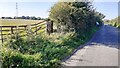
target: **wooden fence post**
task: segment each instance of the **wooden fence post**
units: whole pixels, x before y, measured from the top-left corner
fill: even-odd
[[[19,29],[19,26],[16,26],[16,40],[18,40],[19,36],[18,38],[19,34],[19,30],[18,32]]]
[[[50,33],[53,33],[53,21],[47,21],[47,32],[50,36]]]
[[[13,34],[13,26],[11,26],[11,34]]]
[[[36,28],[36,36],[37,34],[38,29],[37,31],[37,25]]]
[[[51,33],[53,33],[53,21],[51,21]]]
[[[13,26],[11,26],[11,40],[12,40],[13,28]]]
[[[1,29],[1,38],[3,44],[3,39],[2,30],[2,26],[0,27]]]
[[[26,35],[27,37],[27,31],[26,33],[27,29],[27,25],[23,28],[25,28]]]

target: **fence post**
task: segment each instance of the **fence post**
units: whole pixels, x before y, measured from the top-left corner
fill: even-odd
[[[18,38],[19,34],[18,36],[19,33],[18,28],[19,30],[19,26],[16,26],[16,40],[18,40],[19,36]]]
[[[47,32],[50,36],[50,33],[53,33],[53,21],[48,20],[47,23]]]
[[[37,25],[36,28],[36,36],[37,34],[38,29],[37,31]]]
[[[13,34],[13,26],[11,26],[11,34]]]
[[[26,33],[27,29],[27,25],[23,28],[25,28],[26,35],[27,37],[27,31]]]
[[[2,30],[2,26],[0,27],[1,29],[1,38],[3,44],[3,39]]]
[[[13,28],[13,26],[11,26],[11,40],[12,40]]]

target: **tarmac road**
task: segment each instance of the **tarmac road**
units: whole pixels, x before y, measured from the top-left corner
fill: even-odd
[[[93,37],[82,49],[80,49],[72,55],[69,59],[65,60],[62,64],[66,66],[118,66],[118,29],[114,27],[107,25],[102,26],[101,28]]]

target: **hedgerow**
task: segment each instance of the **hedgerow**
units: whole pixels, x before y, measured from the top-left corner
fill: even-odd
[[[89,37],[90,39],[92,35],[97,29],[98,28],[94,28],[92,31],[92,32],[84,34],[84,35],[79,36],[75,33],[73,32],[65,34],[61,34],[55,33],[57,34],[51,34],[50,36],[43,34],[39,36],[37,36],[33,39],[31,41],[29,40],[24,39],[20,38],[17,40],[14,39],[10,40],[9,38],[10,43],[4,43],[1,51],[2,53],[2,64],[3,68],[29,68],[27,67],[32,68],[41,68],[39,67],[44,68],[49,67],[54,68],[52,67],[56,68],[60,66],[61,64],[61,60],[63,59],[72,53],[73,50],[80,46],[80,44],[82,44],[89,40]],[[34,42],[30,42],[33,40],[34,40]]]

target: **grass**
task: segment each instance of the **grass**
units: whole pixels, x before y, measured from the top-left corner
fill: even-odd
[[[120,21],[119,23],[120,19],[120,16],[117,17],[108,21],[104,21],[106,25],[107,24],[108,24],[115,27],[120,28]]]
[[[43,21],[45,20],[31,20],[17,19],[0,19],[0,26],[15,26],[26,25],[30,25],[38,23]],[[44,28],[46,27],[45,23],[40,23],[42,24],[36,25],[40,27],[37,28],[42,27],[40,28],[42,29],[38,30],[38,33],[44,32],[46,30]],[[11,31],[2,31],[2,34],[8,34],[3,36],[5,38],[11,35],[7,35],[11,33]],[[23,32],[19,34],[21,35],[25,35],[26,33],[26,32],[25,28],[21,27],[18,28],[20,29],[24,29],[22,30],[18,30]],[[2,30],[11,30],[11,28],[2,28]],[[32,30],[33,32],[37,29],[36,28],[33,28]],[[16,28],[13,29],[15,34],[16,31]],[[31,26],[33,27],[30,28],[34,27],[36,26]]]
[[[38,23],[44,20],[30,20],[18,19],[0,19],[0,26],[15,26],[26,25]]]
[[[113,23],[109,22],[105,22],[105,24],[107,24],[113,26],[117,28],[120,28],[120,23],[112,22]]]
[[[25,38],[19,38],[18,40],[14,39],[7,38],[7,41],[3,43],[3,46],[1,50],[2,54],[2,62],[3,68],[9,68],[7,67],[14,68],[30,68],[31,65],[34,68],[48,68],[49,65],[49,68],[56,68],[60,66],[61,62],[62,58],[63,59],[72,53],[72,51],[89,40],[92,36],[98,29],[99,28],[95,27],[90,31],[92,32],[87,32],[84,34],[78,36],[75,32],[71,32],[64,34],[57,33],[53,33],[50,35],[44,33],[44,32],[38,35],[35,35],[31,33],[30,35]],[[42,31],[41,29],[40,32]],[[44,25],[43,27],[45,27]]]
[[[75,32],[70,32],[65,34],[55,33],[50,34],[52,35],[48,35],[44,33],[43,33],[39,35],[35,36],[34,35],[29,37],[25,39],[13,40],[11,42],[10,39],[7,43],[4,43],[3,47],[1,53],[2,51],[2,63],[4,67],[18,68],[22,68],[26,67],[26,68],[31,66],[35,68],[48,68],[49,65],[49,68],[57,68],[60,64],[61,60],[63,59],[72,53],[72,51],[89,40],[92,36],[98,29],[96,26],[95,29],[94,27],[90,33],[89,32],[85,34],[78,36],[77,37]],[[33,41],[35,42],[30,42]],[[10,41],[10,44],[9,42]]]

